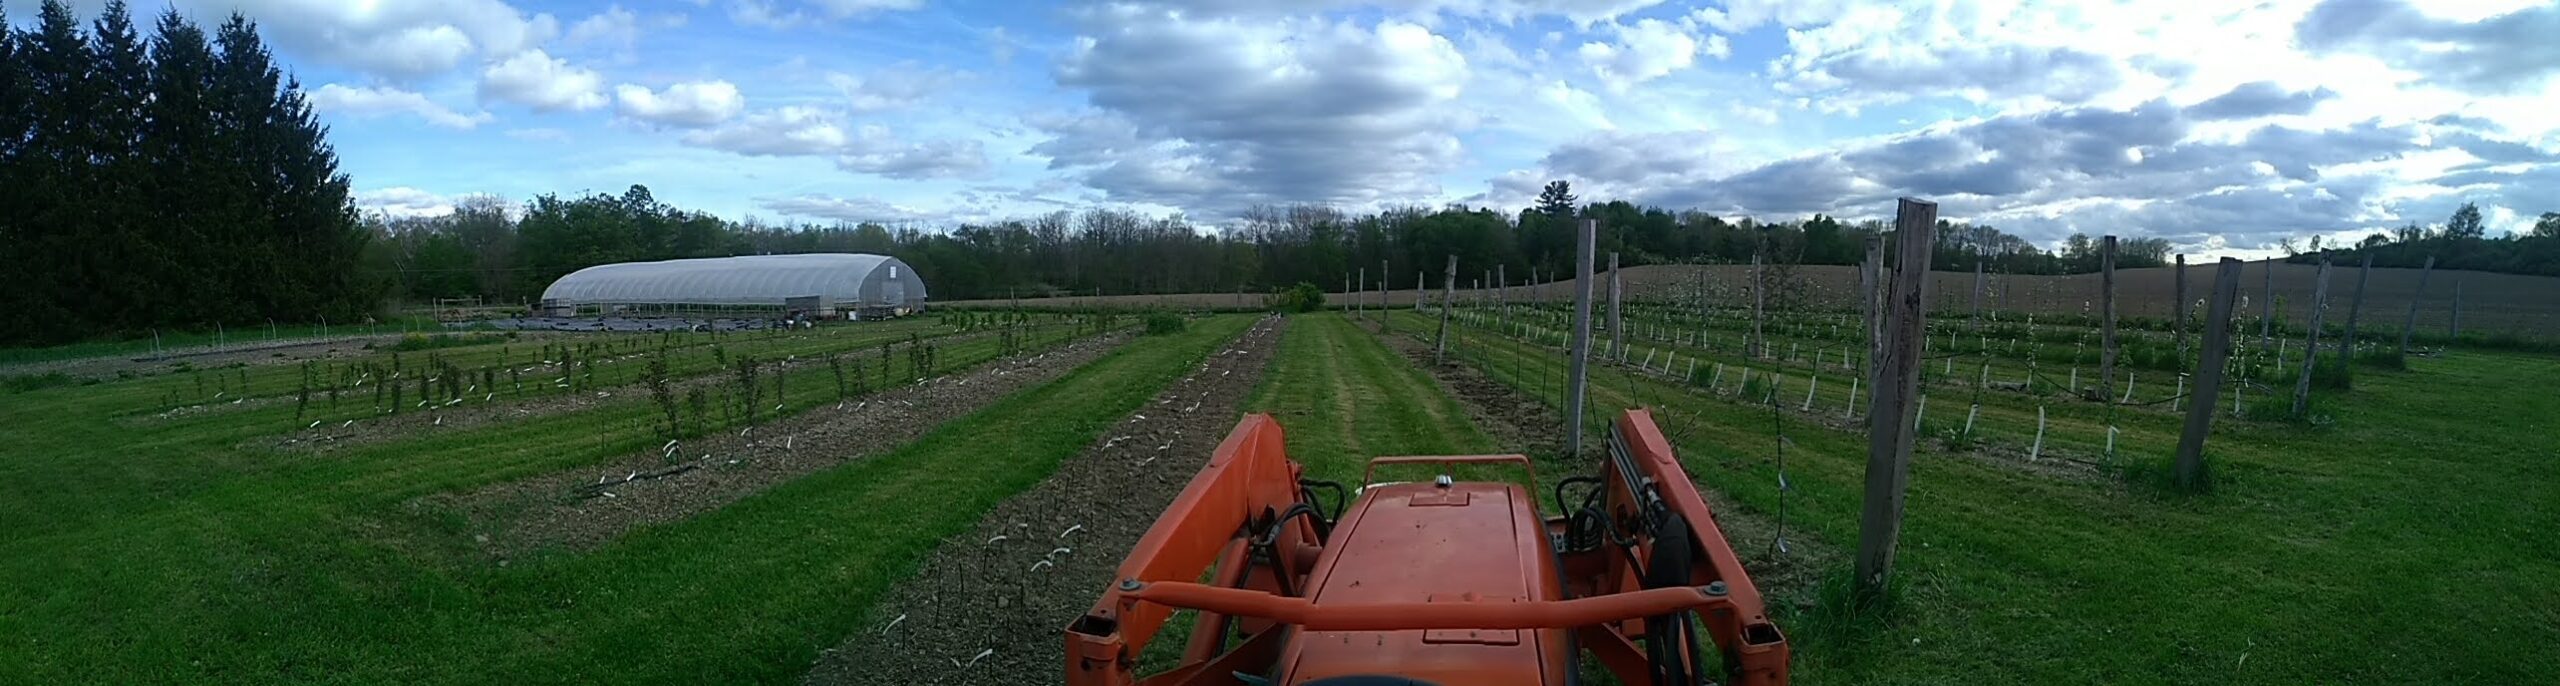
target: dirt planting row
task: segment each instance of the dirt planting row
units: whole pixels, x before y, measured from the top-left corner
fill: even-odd
[[[496,485],[461,494],[432,496],[414,506],[450,508],[464,513],[482,550],[501,561],[545,548],[584,549],[650,524],[677,520],[720,507],[772,486],[911,442],[949,418],[969,414],[1015,392],[1055,380],[1130,341],[1131,334],[1119,333],[1079,340],[1039,354],[1000,359],[969,371],[886,389],[864,397],[743,430],[678,441],[607,463]]]
[[[944,541],[916,576],[893,589],[857,634],[821,656],[806,680],[812,684],[1056,684],[1063,664],[1061,628],[1090,607],[1128,551],[1232,429],[1279,344],[1285,319],[1266,318],[1121,422],[1041,484],[1001,503],[969,533]]]

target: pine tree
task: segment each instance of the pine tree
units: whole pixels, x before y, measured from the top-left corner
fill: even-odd
[[[83,202],[92,173],[80,143],[94,93],[88,82],[91,73],[89,48],[69,7],[58,0],[47,0],[41,7],[35,32],[20,36],[15,57],[26,66],[30,116],[27,142],[11,185],[21,185],[20,207],[12,208],[23,220],[19,246],[26,252],[15,268],[26,299],[17,313],[36,326],[25,329],[29,336],[58,341],[94,328],[97,319],[81,289],[77,260],[91,227]]]
[[[0,3],[0,180],[18,180],[31,113],[32,102],[28,95],[28,65],[18,57],[18,34],[9,28],[5,3]],[[23,263],[22,211],[0,211],[0,273],[27,275],[28,266]],[[22,288],[0,289],[0,330],[27,332],[35,330],[31,322],[21,321],[26,293]],[[28,206],[21,198],[20,183],[0,183],[0,208],[24,208]]]
[[[83,206],[92,222],[82,242],[92,247],[78,252],[87,309],[102,326],[127,329],[147,325],[151,311],[168,309],[156,297],[172,284],[163,276],[152,235],[157,209],[151,201],[149,162],[142,153],[143,117],[150,84],[150,67],[124,0],[110,0],[94,23],[90,48],[92,100],[80,146],[93,167]]]
[[[1537,200],[1537,209],[1551,218],[1567,218],[1573,215],[1577,198],[1571,193],[1569,183],[1562,180],[1552,181],[1545,186]]]
[[[153,240],[165,262],[158,275],[163,286],[182,287],[189,296],[187,311],[200,317],[210,312],[205,305],[236,300],[218,260],[220,232],[214,221],[219,196],[197,185],[218,175],[211,95],[216,58],[203,30],[172,9],[160,15],[150,47],[152,96],[146,104],[144,151],[151,162],[151,186],[158,211]],[[162,324],[167,324],[179,308],[162,308]]]

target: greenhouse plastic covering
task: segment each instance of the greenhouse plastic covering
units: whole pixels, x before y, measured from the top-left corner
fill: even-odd
[[[608,264],[585,268],[561,277],[544,291],[543,301],[567,304],[598,304],[780,305],[788,297],[827,296],[839,306],[876,305],[896,306],[922,301],[926,296],[923,282],[901,260],[881,255],[838,253],[746,256]]]

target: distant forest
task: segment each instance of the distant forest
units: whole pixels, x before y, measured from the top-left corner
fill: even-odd
[[[1403,208],[1358,216],[1322,206],[1256,207],[1224,229],[1211,230],[1180,219],[1101,208],[939,230],[869,224],[785,227],[727,220],[662,204],[644,187],[577,198],[544,195],[519,207],[488,197],[466,198],[451,215],[370,220],[381,239],[367,258],[376,271],[394,277],[396,294],[409,300],[475,296],[498,302],[530,302],[553,279],[577,268],[609,262],[774,253],[860,252],[896,255],[928,279],[937,300],[1053,295],[1265,291],[1303,281],[1334,289],[1359,270],[1409,289],[1420,272],[1437,272],[1454,253],[1470,278],[1500,265],[1510,279],[1551,278],[1570,269],[1572,226],[1580,219],[1599,220],[1598,250],[1620,253],[1621,265],[1749,261],[1756,250],[1778,263],[1851,264],[1862,257],[1865,237],[1887,231],[1882,222],[1847,223],[1821,215],[1794,222],[1760,222],[1611,202],[1578,205],[1564,181],[1551,184],[1538,205],[1513,214],[1478,208]],[[1934,265],[1968,271],[1978,262],[1994,272],[2054,274],[2094,271],[2098,265],[2095,240],[2075,235],[2060,252],[2049,252],[1991,227],[1942,222]],[[2169,244],[2159,238],[2120,241],[2120,266],[2160,266],[2169,258]]]
[[[113,0],[86,31],[63,2],[45,1],[32,31],[11,30],[0,44],[0,272],[11,280],[0,292],[0,343],[38,343],[224,324],[358,320],[377,310],[385,288],[365,273],[360,262],[370,238],[349,201],[348,184],[298,84],[280,73],[254,25],[236,13],[209,34],[173,11],[162,14],[148,42],[138,33],[122,0]]]

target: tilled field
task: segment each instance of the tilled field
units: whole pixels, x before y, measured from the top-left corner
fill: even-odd
[[[1050,479],[1003,502],[966,535],[945,540],[915,576],[892,591],[859,633],[823,655],[805,679],[810,684],[1055,684],[1063,664],[1062,627],[1091,606],[1126,553],[1231,430],[1277,348],[1286,319],[1266,318],[1058,469]]]
[[[1077,341],[1041,354],[999,360],[967,372],[886,390],[849,403],[819,409],[740,432],[689,439],[602,465],[501,484],[463,494],[433,497],[415,506],[453,507],[467,513],[482,549],[501,560],[548,547],[587,548],[642,526],[679,519],[715,509],[775,485],[911,442],[949,418],[968,415],[1014,392],[1053,381],[1127,343],[1132,336],[1122,333]]]

